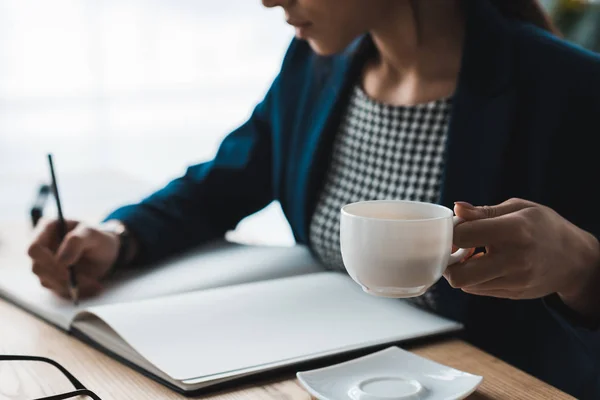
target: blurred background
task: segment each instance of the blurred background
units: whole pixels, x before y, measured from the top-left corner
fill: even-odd
[[[133,201],[184,172],[186,166],[211,158],[224,135],[246,119],[254,106],[261,99],[279,68],[282,56],[294,32],[285,23],[281,10],[264,10],[259,0],[0,0],[0,220],[26,218],[38,184],[48,178],[45,153],[54,152],[66,213],[71,217],[90,219],[111,208],[120,201]],[[567,39],[595,51],[600,51],[600,3],[580,0],[542,0]],[[245,221],[232,236],[242,241],[260,237],[263,242],[286,245],[293,244],[293,239],[277,205],[273,204],[265,211]]]
[[[550,13],[557,27],[563,34],[565,38],[579,45],[596,52],[600,52],[600,0],[541,0],[542,3]]]

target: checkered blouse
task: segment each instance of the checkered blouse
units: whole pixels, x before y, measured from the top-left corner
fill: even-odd
[[[441,179],[444,166],[444,154],[447,130],[451,111],[451,99],[445,99],[412,106],[393,106],[380,103],[372,99],[357,84],[353,91],[335,139],[330,167],[310,225],[310,245],[325,265],[332,269],[345,270],[340,252],[339,235],[340,208],[347,203],[365,200],[384,199],[398,199],[434,202],[439,200]]]

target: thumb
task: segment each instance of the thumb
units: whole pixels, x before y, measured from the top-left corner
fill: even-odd
[[[80,226],[69,232],[60,246],[56,254],[58,264],[62,267],[67,267],[77,263],[89,245],[89,229],[82,226]]]
[[[467,221],[473,220],[493,218],[516,212],[523,209],[537,206],[536,203],[517,198],[513,198],[497,205],[489,206],[474,206],[469,203],[460,201],[455,203],[454,211],[457,216]]]

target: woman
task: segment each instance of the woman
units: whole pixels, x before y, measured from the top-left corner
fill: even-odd
[[[436,202],[455,207],[455,213],[467,221],[455,228],[455,245],[488,250],[449,268],[445,276],[420,303],[465,324],[465,339],[579,398],[600,398],[600,336],[596,324],[600,317],[600,242],[599,192],[590,178],[597,170],[596,151],[591,142],[599,130],[595,117],[600,108],[600,58],[556,39],[542,10],[535,0],[512,2],[501,0],[262,0],[266,7],[282,6],[297,35],[288,50],[280,74],[249,120],[225,139],[213,161],[190,167],[187,173],[140,203],[116,210],[99,229],[71,221],[69,234],[62,244],[56,242],[56,223],[49,223],[30,247],[33,269],[43,285],[66,297],[68,264],[78,265],[82,289],[88,296],[100,290],[100,280],[114,267],[150,262],[224,235],[244,217],[278,199],[299,243],[308,244],[327,267],[343,270],[338,243],[338,215],[341,204],[364,199],[397,198]]]

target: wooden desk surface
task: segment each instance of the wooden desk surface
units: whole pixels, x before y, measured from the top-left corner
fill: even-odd
[[[156,399],[183,399],[183,397],[49,325],[0,299],[0,354],[15,354],[44,356],[56,360],[104,400],[117,399],[145,400]],[[410,349],[420,355],[452,367],[483,376],[484,380],[478,391],[469,398],[474,400],[511,399],[545,399],[571,399],[573,398],[460,340],[447,340]],[[56,394],[56,390],[64,390],[63,379],[57,376],[56,380],[61,382],[60,388],[55,386],[52,379],[38,376],[32,377],[26,369],[14,367],[14,363],[3,363],[0,367],[0,400],[23,400],[45,395]],[[283,380],[253,387],[245,387],[204,397],[206,399],[233,400],[237,399],[258,400],[279,400],[312,399],[292,376],[286,376]]]

